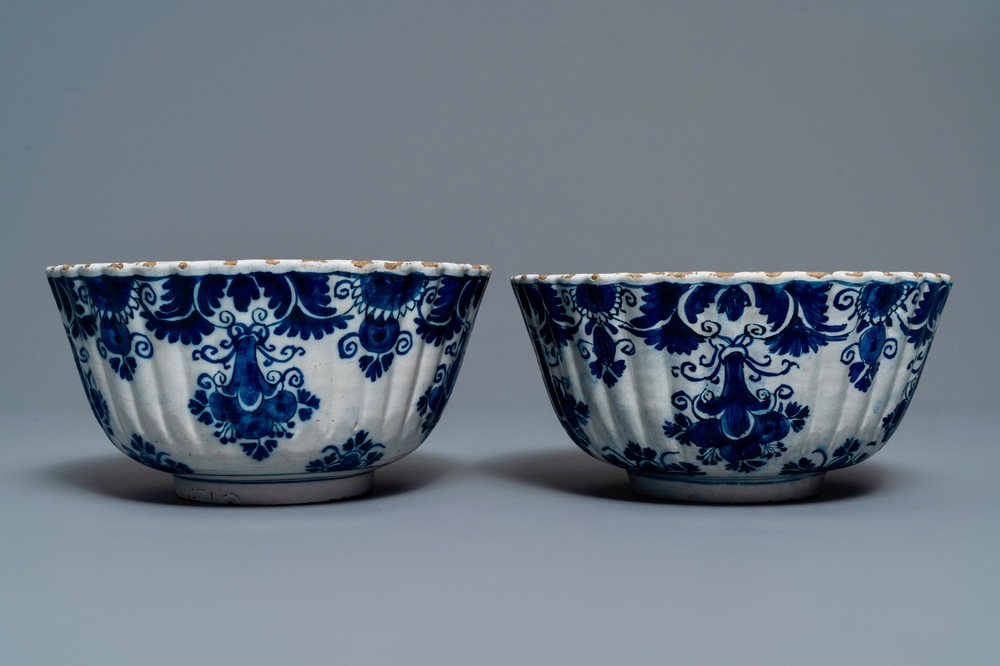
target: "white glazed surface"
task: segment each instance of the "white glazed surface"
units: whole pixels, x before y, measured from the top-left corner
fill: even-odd
[[[248,482],[305,481],[358,475],[358,469],[306,470],[329,453],[324,448],[333,445],[346,457],[349,443],[371,442],[378,456],[359,463],[362,469],[382,467],[413,451],[431,431],[451,390],[490,270],[488,266],[432,262],[246,260],[238,261],[158,262],[65,265],[48,267],[47,276],[98,322],[119,322],[131,337],[129,356],[136,367],[129,378],[112,365],[114,325],[93,324],[94,333],[73,336],[74,322],[63,317],[91,406],[112,442],[126,454],[151,466],[186,477]],[[207,399],[233,381],[240,358],[252,360],[271,390],[299,400],[286,424],[275,422],[269,435],[224,441]],[[209,304],[203,314],[205,334],[196,342],[173,340],[148,325],[150,319],[171,320],[169,278],[193,277],[192,301]],[[446,312],[449,337],[431,344],[418,333],[418,318],[434,325],[434,306],[447,300],[446,289],[470,289],[465,302]],[[102,308],[92,294],[97,281],[136,278],[125,307]],[[398,336],[391,348],[372,354],[360,340],[370,319],[384,330],[398,323]],[[296,306],[306,313],[324,312],[308,321],[317,328],[336,318],[339,325],[296,335],[286,324]],[[370,287],[382,276],[409,276],[407,295],[396,302],[392,286]],[[259,331],[245,356],[233,356],[239,340],[252,338],[250,331]],[[305,286],[287,289],[289,273],[312,276]],[[363,365],[365,357],[382,364],[378,373]],[[249,287],[243,299],[229,289],[235,286]],[[419,406],[437,386],[437,401]],[[318,296],[306,294],[317,284],[328,291]],[[206,297],[210,275],[217,293]],[[270,452],[260,445],[270,441],[277,443]]]
[[[952,278],[942,273],[838,272],[711,272],[523,275],[512,278],[554,408],[568,433],[586,452],[602,460],[652,477],[693,484],[778,484],[860,462],[878,451],[893,433],[913,397]],[[745,501],[739,493],[705,489],[700,498],[705,501]],[[662,482],[632,484],[640,492],[678,498]],[[755,401],[752,408],[713,412],[713,408],[742,402]],[[893,302],[878,306],[880,293],[890,295]],[[907,341],[908,334],[921,339],[915,345]],[[750,494],[766,500],[766,492]]]

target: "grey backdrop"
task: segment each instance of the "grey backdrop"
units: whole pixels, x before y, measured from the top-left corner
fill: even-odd
[[[0,4],[0,293],[6,316],[0,331],[0,394],[8,423],[79,423],[77,448],[37,447],[29,429],[7,429],[7,443],[68,498],[102,486],[86,468],[45,477],[55,455],[111,456],[88,412],[41,269],[48,263],[249,258],[378,258],[492,263],[494,270],[458,387],[437,437],[440,450],[489,452],[489,436],[516,448],[538,437],[509,423],[538,423],[551,450],[575,454],[554,424],[507,279],[512,273],[674,270],[913,270],[950,272],[958,278],[914,407],[946,423],[994,413],[997,407],[997,218],[1000,202],[1000,4],[985,1],[841,2],[50,2],[33,0]],[[54,557],[26,513],[6,514],[26,530],[13,560]],[[26,664],[56,648],[28,642],[17,623],[8,630]],[[47,569],[0,601],[10,611],[50,577]],[[59,591],[35,609],[64,608]],[[373,587],[390,608],[395,590]],[[898,439],[925,431],[906,423]],[[995,554],[995,539],[976,552]],[[81,586],[80,599],[102,595]]]

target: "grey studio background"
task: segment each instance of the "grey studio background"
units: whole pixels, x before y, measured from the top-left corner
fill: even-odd
[[[11,664],[260,663],[602,663],[632,659],[647,663],[793,663],[990,663],[996,658],[998,522],[996,276],[1000,190],[1000,4],[968,0],[947,2],[283,2],[6,2],[0,8],[0,267],[3,431],[0,496],[0,661]],[[140,468],[112,450],[89,414],[41,269],[54,262],[271,258],[412,259],[491,263],[495,269],[454,397],[439,428],[415,455],[378,475],[372,497],[342,504],[245,510],[188,506],[172,499],[169,477]],[[552,415],[506,278],[521,271],[780,270],[943,270],[958,279],[913,409],[889,447],[866,465],[831,475],[825,500],[770,508],[686,506],[634,501],[621,474],[576,452]]]

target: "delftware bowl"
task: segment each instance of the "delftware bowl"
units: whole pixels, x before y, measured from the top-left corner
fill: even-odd
[[[800,499],[818,494],[825,472],[859,463],[879,450],[894,433],[913,398],[952,282],[950,276],[932,273],[841,272],[831,273],[773,272],[691,273],[516,275],[512,282],[552,404],[566,432],[587,454],[627,470],[633,492],[662,498],[711,502],[752,502]]]
[[[489,266],[424,262],[252,260],[228,261],[118,263],[53,266],[46,271],[92,412],[115,446],[140,463],[174,475],[176,493],[186,499],[211,503],[279,504],[323,501],[359,495],[371,489],[374,470],[413,452],[435,426],[453,390],[480,301],[490,274]]]

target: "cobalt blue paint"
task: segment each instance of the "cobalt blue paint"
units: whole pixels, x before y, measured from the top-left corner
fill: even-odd
[[[852,439],[831,449],[821,447],[791,463],[780,460],[814,417],[815,409],[795,380],[820,351],[830,347],[843,370],[840,378],[859,394],[869,393],[885,362],[892,361],[905,345],[909,380],[882,420],[883,443],[897,427],[912,398],[940,314],[950,289],[950,280],[820,280],[754,281],[648,279],[642,282],[569,276],[565,279],[514,278],[514,290],[531,337],[553,407],[568,434],[581,448],[611,463],[642,474],[701,476],[719,467],[737,475],[815,473],[860,462],[877,446]],[[654,384],[651,374],[661,365],[673,381],[669,385],[686,387],[669,394],[667,418],[661,421],[664,443],[628,441],[624,446],[608,438],[608,428],[629,426],[591,423],[593,397],[607,393],[601,401],[616,405],[626,398],[614,395],[642,355],[644,377],[635,379],[640,391]],[[693,456],[680,455],[689,448]]]
[[[368,380],[375,383],[392,372],[393,360],[409,353],[416,335],[434,347],[446,346],[443,362],[415,404],[424,434],[436,424],[453,389],[472,324],[488,278],[484,276],[429,276],[421,273],[259,272],[233,274],[69,277],[50,275],[49,284],[61,312],[91,409],[107,434],[112,435],[106,399],[95,383],[89,355],[78,343],[95,338],[100,357],[121,381],[131,382],[155,349],[150,339],[191,347],[191,359],[217,368],[199,375],[188,400],[188,410],[204,427],[210,427],[221,445],[237,444],[248,457],[261,462],[273,454],[282,440],[294,438],[296,424],[309,420],[321,402],[309,387],[302,367],[307,350],[295,342],[336,336],[338,357],[353,361]],[[150,453],[148,443],[131,447],[146,463],[168,460]],[[400,317],[416,310],[413,330],[404,329]],[[135,322],[141,322],[145,332],[138,331]],[[377,461],[372,452],[365,460]],[[224,332],[221,343],[215,334]]]

